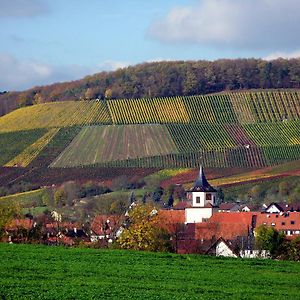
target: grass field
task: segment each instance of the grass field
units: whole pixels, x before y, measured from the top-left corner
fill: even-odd
[[[300,264],[293,262],[289,262],[262,260],[254,260],[226,259],[193,255],[184,255],[108,250],[83,249],[40,246],[0,244],[0,254],[1,258],[0,271],[0,299],[176,299],[180,300],[189,299],[248,299],[255,299],[259,300],[270,299],[299,299],[300,287],[299,281],[300,271]]]
[[[158,155],[162,155],[174,152],[178,152],[176,147],[166,127],[162,125],[133,125],[121,126],[112,125],[110,126],[92,126],[84,127],[71,143],[51,165],[53,167],[72,167],[92,164],[116,160],[122,160],[134,158]]]
[[[7,196],[0,197],[0,203],[6,203],[17,202],[23,204],[21,205],[26,205],[26,203],[37,202],[41,202],[42,197],[45,190],[43,189],[36,189],[38,190],[34,190],[20,193],[14,194]]]

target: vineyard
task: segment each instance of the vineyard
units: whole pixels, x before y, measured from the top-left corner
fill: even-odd
[[[128,159],[136,158],[140,156],[145,157],[157,155],[164,155],[170,153],[174,153],[178,152],[176,147],[166,128],[162,125],[137,125],[119,126],[112,125],[108,126],[90,126],[84,127],[81,131],[64,151],[58,157],[51,165],[53,167],[68,167],[89,165],[101,162],[120,161]]]
[[[250,259],[230,259],[196,255],[179,255],[168,253],[157,253],[113,250],[53,247],[49,247],[37,245],[20,245],[0,244],[0,251],[1,260],[0,269],[0,295],[2,299],[179,299],[260,299],[299,299],[299,283],[300,265],[294,262]]]
[[[197,167],[200,163],[208,167],[257,167],[270,166],[300,158],[300,91],[270,91],[226,93],[201,96],[95,101],[76,101],[40,104],[16,110],[0,118],[0,144],[2,154],[0,160],[2,166],[70,168],[83,167],[154,167],[158,168],[187,167]]]

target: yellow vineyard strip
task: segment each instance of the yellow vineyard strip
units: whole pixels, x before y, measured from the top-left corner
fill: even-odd
[[[52,128],[43,136],[31,145],[28,147],[21,153],[6,164],[5,166],[14,166],[16,165],[24,167],[28,166],[38,155],[43,149],[57,133],[59,130],[59,128]]]
[[[164,98],[142,99],[132,99],[114,100],[108,101],[108,105],[112,120],[114,124],[123,124],[146,123],[188,123],[190,120],[184,104],[180,97],[172,97],[170,98]]]
[[[98,101],[68,101],[64,102],[47,103],[43,104],[35,105],[29,107],[18,109],[0,118],[0,132],[8,132],[33,129],[38,128],[64,127],[78,125],[82,125],[99,123],[106,124],[111,123],[110,116],[105,103]]]

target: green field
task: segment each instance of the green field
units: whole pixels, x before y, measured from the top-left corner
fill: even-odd
[[[180,300],[187,299],[255,299],[259,300],[270,299],[300,299],[300,286],[299,282],[300,270],[300,264],[293,262],[258,260],[224,259],[205,256],[165,254],[114,250],[101,250],[39,246],[0,244],[0,254],[1,258],[0,271],[0,299],[176,299]]]
[[[178,152],[178,151],[166,127],[162,125],[133,125],[121,126],[112,125],[110,126],[90,126],[84,127],[71,143],[51,165],[53,167],[69,167],[94,164],[108,161],[132,159],[132,158],[152,156]]]

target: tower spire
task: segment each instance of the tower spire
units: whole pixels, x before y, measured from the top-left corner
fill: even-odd
[[[195,190],[209,192],[214,192],[215,190],[208,182],[205,176],[204,170],[202,165],[200,165],[198,177],[195,182],[193,187],[192,190]]]

